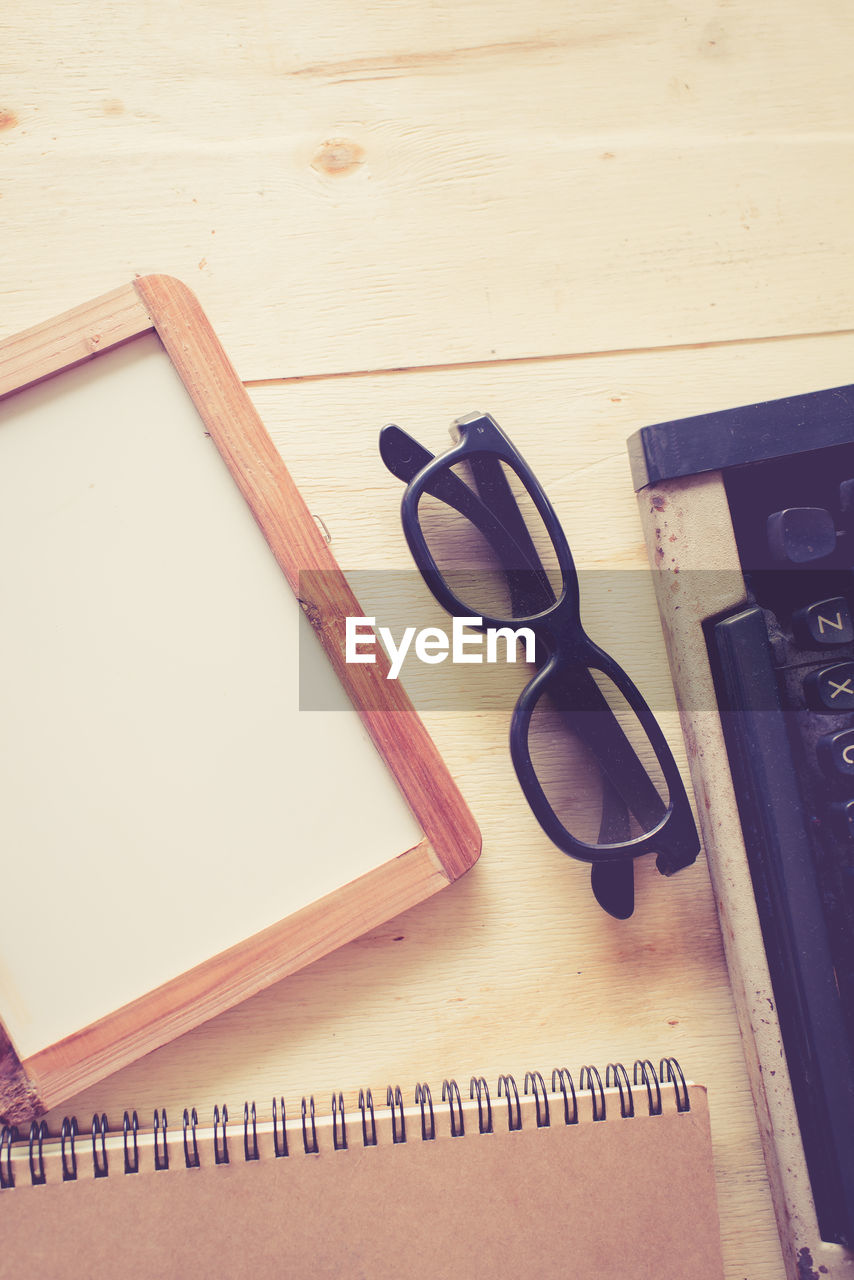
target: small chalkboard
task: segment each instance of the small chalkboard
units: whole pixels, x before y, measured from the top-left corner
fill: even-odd
[[[194,296],[175,279],[152,275],[0,345],[0,586],[5,609],[0,641],[0,805],[4,914],[0,947],[0,1117],[24,1120],[443,888],[469,868],[479,855],[479,832],[437,751],[398,683],[386,680],[384,666],[345,663],[344,619],[362,612]],[[299,649],[319,642],[353,709],[299,710]]]

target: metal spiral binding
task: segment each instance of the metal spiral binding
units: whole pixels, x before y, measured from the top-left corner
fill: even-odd
[[[470,1098],[474,1099],[477,1095],[479,1133],[493,1133],[492,1109],[489,1089],[485,1077],[472,1077],[470,1083]],[[486,1118],[484,1122],[484,1099],[486,1108]]]
[[[579,1079],[579,1088],[584,1089],[589,1088],[591,1094],[593,1109],[593,1122],[606,1120],[606,1106],[603,1086],[600,1074],[595,1067],[587,1065],[581,1068]]]
[[[4,1125],[0,1131],[0,1190],[15,1187],[11,1156],[12,1154],[12,1144],[18,1140],[18,1127]]]
[[[397,1144],[406,1142],[405,1120],[403,1099],[401,1090],[399,1086],[394,1089],[388,1085],[387,1094],[387,1105],[391,1111],[393,1143]]]
[[[228,1112],[227,1107],[223,1105],[221,1116],[219,1106],[215,1106],[214,1111],[214,1156],[216,1165],[230,1163],[227,1140],[227,1130]],[[219,1136],[220,1122],[222,1129],[222,1145],[220,1149]]]
[[[653,1116],[662,1115],[662,1101],[660,1085],[652,1062],[648,1060],[637,1060],[634,1065],[633,1076],[635,1085],[642,1083],[646,1086],[648,1103],[648,1115]],[[655,1099],[652,1091],[653,1085],[655,1089]]]
[[[680,1064],[674,1057],[663,1057],[657,1070],[649,1059],[635,1060],[632,1079],[621,1062],[607,1064],[604,1083],[598,1069],[586,1064],[579,1073],[578,1090],[590,1093],[593,1122],[606,1120],[606,1089],[618,1091],[621,1119],[632,1119],[640,1109],[652,1118],[664,1114],[663,1086],[672,1085],[677,1113],[690,1111],[690,1095]],[[553,1069],[550,1092],[540,1071],[525,1072],[524,1096],[533,1096],[537,1128],[560,1124],[559,1098],[563,1098],[563,1122],[566,1127],[580,1123],[579,1100],[572,1074],[565,1067]],[[32,1122],[22,1155],[28,1155],[30,1183],[34,1186],[44,1185],[48,1178],[44,1144],[50,1136],[45,1120]],[[64,1118],[58,1142],[62,1182],[78,1180],[78,1122],[74,1116]],[[110,1130],[106,1114],[94,1114],[91,1128],[93,1177],[102,1178],[109,1176],[107,1137]],[[123,1174],[140,1173],[139,1119],[136,1111],[123,1113]],[[470,1078],[469,1100],[477,1103],[478,1132],[483,1135],[496,1131],[490,1090],[484,1076]],[[17,1127],[6,1125],[0,1129],[0,1191],[16,1186],[13,1147],[19,1140]],[[518,1086],[512,1073],[499,1076],[496,1095],[507,1100],[507,1132],[523,1128],[523,1111]],[[450,1137],[465,1136],[465,1111],[458,1083],[450,1077],[443,1082],[442,1101],[449,1106]],[[430,1087],[420,1082],[414,1090],[415,1105],[420,1108],[422,1142],[437,1140],[436,1118]],[[372,1093],[369,1089],[358,1092],[362,1147],[378,1146],[378,1130]],[[335,1152],[349,1150],[352,1134],[348,1134],[343,1092],[332,1095],[331,1119],[332,1143]],[[388,1086],[387,1099],[393,1144],[407,1143],[405,1107],[401,1088]],[[244,1103],[243,1157],[246,1164],[261,1159],[255,1101]],[[187,1169],[200,1168],[197,1109],[183,1111],[184,1162]],[[320,1153],[314,1098],[303,1097],[301,1114],[303,1149],[308,1156]],[[169,1168],[166,1110],[154,1112],[153,1141],[153,1167],[157,1172]],[[216,1165],[230,1163],[227,1132],[228,1108],[215,1106],[213,1116],[213,1150]],[[273,1149],[276,1157],[289,1156],[285,1102],[272,1098]],[[640,1105],[646,1090],[646,1108]]]
[[[97,1114],[93,1115],[92,1124],[92,1155],[95,1178],[107,1177],[109,1173],[108,1159],[106,1148],[106,1136],[109,1130],[106,1113],[99,1117]],[[101,1141],[101,1154],[99,1159],[97,1148],[97,1140],[99,1136]]]
[[[359,1104],[362,1120],[363,1147],[377,1146],[377,1134],[372,1093],[370,1089],[359,1091]],[[370,1116],[371,1133],[369,1138],[367,1124],[368,1112]]]
[[[301,1110],[302,1124],[303,1146],[306,1154],[318,1154],[319,1150],[315,1119],[315,1102],[312,1094],[307,1105],[306,1097],[302,1098]],[[307,1118],[310,1122],[311,1130],[311,1142],[309,1142],[307,1127]]]
[[[155,1171],[161,1171],[169,1168],[169,1157],[166,1137],[167,1133],[167,1115],[164,1108],[161,1113],[155,1110],[153,1123],[154,1143],[154,1165]],[[160,1135],[162,1131],[162,1155],[160,1148]]]
[[[615,1082],[619,1090],[620,1098],[620,1113],[623,1118],[633,1118],[635,1113],[632,1087],[625,1068],[622,1063],[608,1063],[606,1070],[606,1087],[612,1087]]]
[[[343,1093],[339,1092],[337,1096],[333,1094],[332,1101],[333,1143],[334,1150],[348,1150]],[[340,1137],[339,1134],[339,1120],[340,1122]]]
[[[442,1093],[442,1101],[449,1101],[451,1132],[452,1137],[464,1136],[464,1121],[460,1091],[456,1081],[447,1079],[443,1082]]]
[[[76,1180],[77,1176],[77,1164],[75,1148],[75,1140],[79,1132],[76,1117],[64,1118],[62,1122],[60,1139],[61,1151],[62,1178],[64,1182]],[[66,1147],[70,1149],[70,1165],[68,1161]]]
[[[666,1068],[666,1082],[673,1082],[677,1111],[681,1113],[690,1111],[690,1100],[688,1095],[686,1082],[680,1065],[675,1058],[661,1058],[659,1070],[659,1078],[664,1084]]]
[[[508,1129],[513,1132],[522,1129],[522,1122],[520,1100],[516,1081],[512,1075],[500,1075],[498,1082],[498,1097],[502,1097],[502,1088],[506,1094],[508,1106]],[[515,1119],[513,1102],[510,1095],[511,1087],[513,1092],[515,1103]]]
[[[258,1161],[260,1157],[258,1148],[257,1133],[256,1107],[253,1099],[250,1109],[249,1103],[244,1103],[244,1162]],[[250,1118],[252,1127],[252,1149],[250,1152],[249,1139],[249,1128]]]
[[[431,1091],[427,1083],[419,1083],[415,1089],[415,1103],[420,1106],[421,1114],[421,1133],[422,1141],[431,1141],[436,1139],[436,1130]],[[427,1113],[425,1106],[429,1112],[429,1122],[430,1128],[428,1134],[427,1127]]]
[[[570,1072],[565,1068],[555,1068],[552,1073],[552,1092],[557,1093],[559,1087],[564,1099],[564,1125],[573,1125],[579,1122],[578,1106],[574,1083]],[[572,1112],[570,1115],[569,1100],[570,1093],[572,1101]],[[569,1089],[569,1095],[567,1091],[567,1085]]]
[[[534,1094],[536,1106],[536,1119],[537,1127],[548,1127],[550,1123],[549,1103],[545,1084],[542,1076],[539,1071],[525,1073],[524,1090],[526,1096],[529,1092],[529,1083]]]
[[[32,1186],[46,1184],[46,1174],[44,1162],[43,1147],[44,1140],[48,1133],[47,1124],[43,1121],[39,1122],[33,1121],[30,1128],[29,1139],[29,1163]],[[34,1158],[37,1143],[39,1172],[35,1169]]]
[[[281,1117],[281,1145],[279,1137],[277,1103],[275,1095],[272,1102],[273,1131],[275,1156],[279,1158],[289,1156],[286,1125],[286,1113],[284,1099],[280,1097]]]
[[[131,1120],[127,1111],[124,1112],[123,1123],[124,1169],[124,1174],[135,1174],[139,1172],[138,1127],[138,1115],[134,1109]],[[133,1152],[133,1163],[131,1163],[128,1142],[129,1132],[132,1136]]]
[[[198,1121],[197,1112],[195,1106],[190,1113],[185,1107],[183,1114],[183,1140],[185,1163],[187,1169],[200,1168],[200,1163],[196,1132]],[[192,1130],[193,1153],[191,1157],[188,1145],[188,1127]]]

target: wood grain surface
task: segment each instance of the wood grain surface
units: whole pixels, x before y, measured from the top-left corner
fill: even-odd
[[[410,562],[397,517],[400,489],[377,458],[377,429],[395,420],[435,451],[446,446],[449,420],[476,407],[492,412],[528,460],[557,508],[581,571],[638,571],[639,600],[595,603],[589,630],[626,666],[665,724],[678,760],[685,760],[625,450],[627,435],[647,423],[853,381],[852,12],[841,0],[737,6],[718,0],[619,0],[611,6],[483,0],[456,6],[419,0],[242,5],[232,1],[85,6],[74,0],[35,0],[3,10],[0,92],[0,332],[4,337],[152,270],[182,277],[197,294],[311,510],[325,521],[344,570],[408,570]],[[614,922],[592,902],[586,870],[549,846],[523,802],[508,758],[506,711],[438,707],[423,716],[484,833],[484,854],[473,871],[439,895],[76,1097],[48,1119],[105,1110],[119,1126],[124,1107],[209,1110],[283,1093],[289,1101],[418,1081],[674,1054],[709,1090],[727,1280],[783,1280],[784,1273],[708,875],[703,861],[667,881],[641,864],[634,918]],[[650,1171],[651,1192],[666,1185],[666,1170]]]

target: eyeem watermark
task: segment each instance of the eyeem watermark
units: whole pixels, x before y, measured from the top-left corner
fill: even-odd
[[[454,621],[435,601],[415,568],[379,570],[358,568],[346,572],[352,595],[341,600],[339,571],[305,569],[299,577],[299,597],[305,606],[299,622],[298,698],[301,711],[352,711],[352,702],[326,654],[332,640],[336,659],[359,687],[360,706],[372,711],[401,710],[401,685],[418,712],[500,713],[509,718],[522,690],[550,649],[545,639],[535,657],[525,628],[540,629],[525,616],[513,618],[509,593],[503,608],[497,604],[508,585],[503,574],[477,576],[475,586],[482,594],[467,597],[465,575],[460,576],[456,598],[468,601],[467,612],[504,625],[490,640],[485,629],[468,631],[466,617]],[[597,569],[578,572],[584,630],[625,668],[656,714],[676,715],[652,573],[645,568]],[[721,599],[741,598],[744,588],[740,570],[683,570],[669,583],[669,591],[697,602],[708,601],[706,612],[714,613]],[[681,690],[685,705],[698,712],[717,711],[707,682]],[[793,641],[790,656],[780,636],[774,662],[793,681],[804,674],[791,664],[799,660]],[[770,709],[771,703],[758,691],[751,693],[750,709]],[[508,642],[514,652],[503,662]],[[334,626],[326,627],[326,609]]]
[[[487,628],[482,631],[466,631],[466,628],[481,627],[482,617],[453,617],[451,637],[441,628],[433,626],[417,629],[413,626],[405,627],[398,642],[389,627],[376,627],[376,617],[347,617],[345,622],[345,659],[347,663],[372,664],[376,662],[376,645],[378,637],[391,662],[387,678],[395,681],[399,676],[404,662],[411,649],[419,661],[428,665],[437,665],[449,658],[456,664],[497,663],[503,641],[503,662],[515,662],[519,642],[524,643],[524,658],[526,662],[534,662],[536,644],[534,632],[525,626],[515,629],[509,627]]]

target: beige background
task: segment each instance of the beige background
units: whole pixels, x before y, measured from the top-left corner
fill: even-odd
[[[451,418],[476,407],[491,410],[527,457],[557,508],[581,568],[644,566],[645,554],[625,454],[625,437],[643,423],[850,382],[854,347],[850,7],[836,0],[811,6],[622,0],[614,5],[534,3],[265,3],[105,4],[11,0],[0,19],[0,335],[5,336],[151,270],[179,275],[196,291],[309,503],[328,525],[341,567],[404,568],[410,563],[398,522],[399,487],[378,462],[376,430],[392,419],[438,450]],[[782,1280],[783,1270],[707,875],[703,862],[669,881],[640,866],[636,915],[625,924],[608,919],[591,900],[586,871],[550,847],[522,802],[508,758],[504,714],[433,712],[425,718],[483,828],[484,856],[468,877],[433,900],[69,1102],[79,1115],[166,1106],[174,1123],[183,1107],[288,1099],[313,1091],[324,1107],[332,1090],[459,1077],[677,1054],[689,1074],[709,1085],[727,1280]],[[661,707],[670,684],[651,591],[645,616],[604,615],[594,633]],[[98,912],[119,909],[108,880],[82,929],[98,929]],[[4,906],[32,914],[34,940],[47,949],[33,899]],[[157,946],[157,893],[139,899]],[[675,716],[664,714],[676,753],[684,760]],[[239,864],[225,887],[240,893]]]

